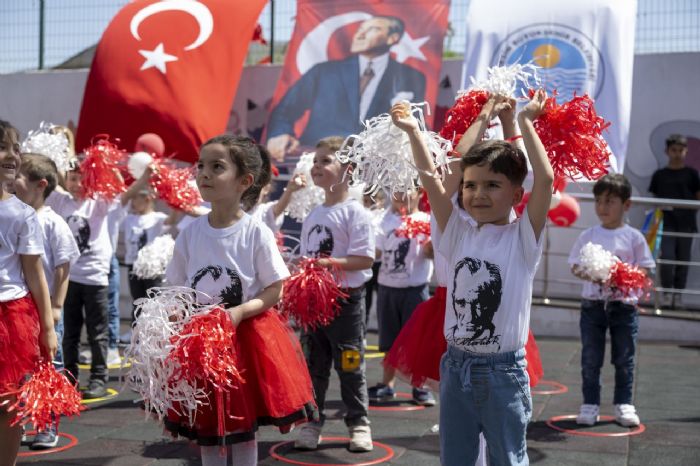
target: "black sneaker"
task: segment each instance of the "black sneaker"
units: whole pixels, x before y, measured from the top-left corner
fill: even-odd
[[[57,446],[58,442],[58,437],[55,426],[52,426],[45,431],[41,431],[36,434],[33,441],[30,446],[30,450],[43,450],[53,448]]]
[[[436,401],[431,391],[415,388],[413,388],[412,393],[412,398],[414,402],[419,405],[428,407],[435,406]]]
[[[385,402],[393,400],[396,396],[395,391],[392,387],[380,383],[368,389],[369,400],[373,402]]]
[[[107,391],[104,383],[99,381],[94,380],[89,382],[88,388],[83,392],[83,399],[93,399],[102,398],[107,395]]]

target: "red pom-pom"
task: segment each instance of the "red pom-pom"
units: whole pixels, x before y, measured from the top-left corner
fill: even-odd
[[[207,382],[222,390],[235,387],[236,383],[243,380],[236,367],[236,356],[232,340],[235,335],[235,328],[226,312],[219,307],[211,311],[194,316],[189,322],[185,324],[179,336],[173,337],[173,341],[176,345],[167,358],[176,362],[176,370],[173,376],[174,380],[186,380],[193,383],[198,382],[200,386]]]
[[[120,149],[105,136],[98,136],[97,141],[84,150],[85,157],[80,166],[80,170],[82,177],[81,183],[84,196],[90,198],[100,197],[111,200],[126,190],[126,185],[120,171],[124,168],[127,155],[125,151]]]
[[[293,318],[296,323],[306,330],[313,330],[320,326],[330,325],[340,311],[339,299],[348,297],[337,284],[340,271],[337,267],[331,269],[318,265],[318,259],[308,258],[300,261],[298,265],[298,272],[293,275],[285,282],[283,298],[280,309],[288,318]]]
[[[640,297],[648,293],[653,285],[652,281],[646,274],[644,270],[636,266],[622,262],[618,262],[612,267],[610,277],[608,280],[608,285],[615,290],[617,294],[620,294],[625,297]]]
[[[57,427],[61,416],[68,416],[79,415],[80,411],[84,409],[81,403],[82,396],[75,386],[71,384],[66,376],[58,372],[51,362],[41,361],[30,379],[16,392],[16,401],[6,409],[10,412],[15,411],[15,416],[11,422],[12,425],[32,423],[38,431],[45,430],[54,425]]]
[[[158,196],[170,206],[176,209],[188,212],[199,206],[202,201],[199,191],[192,181],[194,178],[194,168],[173,168],[160,161],[156,161],[153,165],[153,171],[150,181],[151,186],[155,189]]]
[[[612,154],[601,133],[611,125],[596,113],[593,101],[587,94],[582,96],[574,96],[571,100],[560,105],[556,103],[555,97],[549,97],[545,104],[545,110],[534,122],[535,129],[546,150],[556,178],[567,177],[571,179],[587,178],[591,180],[596,180],[608,172],[609,159]],[[531,90],[529,94],[534,95],[535,91]]]
[[[470,90],[470,91],[458,97],[453,105],[447,112],[444,124],[439,135],[448,140],[452,141],[454,147],[456,147],[462,136],[476,119],[489,98],[489,92],[482,90]]]
[[[409,238],[409,239],[418,238],[420,244],[426,243],[430,238],[431,229],[429,220],[423,220],[411,215],[402,215],[402,223],[399,227],[395,229],[394,233],[396,237]]]

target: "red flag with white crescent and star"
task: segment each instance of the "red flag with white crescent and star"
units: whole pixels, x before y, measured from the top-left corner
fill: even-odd
[[[203,141],[224,131],[239,81],[248,47],[257,25],[258,19],[266,0],[136,0],[125,5],[112,20],[98,44],[85,89],[76,139],[76,149],[82,151],[96,134],[107,134],[120,140],[120,146],[131,151],[138,136],[149,132],[159,134],[164,140],[167,152],[178,159],[191,162],[197,159],[198,149]]]
[[[395,0],[387,1],[365,0],[298,0],[295,28],[288,49],[282,73],[273,97],[266,135],[271,151],[273,145],[272,138],[288,135],[298,140],[302,146],[312,145],[320,138],[332,135],[346,136],[362,129],[362,121],[389,111],[391,105],[396,99],[435,104],[442,61],[443,43],[448,24],[450,0]],[[368,60],[374,63],[369,85],[363,84],[360,75]],[[426,120],[431,124],[432,116],[426,114]]]

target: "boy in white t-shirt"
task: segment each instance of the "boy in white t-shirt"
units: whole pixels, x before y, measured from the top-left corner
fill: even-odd
[[[528,206],[519,220],[509,222],[511,209],[521,201],[524,191],[522,185],[528,171],[526,158],[518,148],[505,141],[487,141],[472,145],[494,117],[516,104],[503,97],[492,96],[456,148],[461,155],[461,169],[448,176],[444,186],[456,187],[454,178],[462,178],[461,204],[470,217],[461,216],[450,200],[454,189],[446,190],[439,178],[427,146],[407,103],[396,104],[391,110],[393,122],[408,134],[415,162],[442,235],[438,249],[450,263],[444,329],[448,347],[440,366],[440,436],[442,464],[446,466],[475,464],[479,451],[479,434],[483,432],[487,442],[490,464],[528,465],[526,430],[532,411],[524,348],[528,336],[532,285],[542,249],[542,236],[550,203],[554,176],[545,150],[534,129],[533,121],[544,109],[546,94],[540,89],[517,117],[534,176],[532,192]]]
[[[349,450],[355,452],[371,451],[373,447],[368,415],[368,399],[364,355],[364,284],[371,276],[371,269],[375,255],[375,239],[372,231],[370,215],[359,202],[349,197],[348,188],[349,179],[343,179],[344,174],[350,167],[339,162],[335,155],[344,140],[339,137],[327,137],[317,143],[311,175],[314,183],[325,191],[325,202],[314,209],[304,221],[302,226],[300,250],[304,256],[320,258],[318,263],[328,267],[335,265],[343,270],[343,276],[339,284],[348,296],[340,301],[341,309],[339,315],[328,325],[303,334],[301,339],[313,385],[320,416],[320,422],[304,424],[294,446],[299,449],[312,450],[317,449],[325,417],[323,413],[331,366],[335,367],[340,379],[342,398],[347,410],[345,421],[351,437]]]
[[[129,273],[128,277],[130,293],[133,301],[145,297],[148,289],[163,285],[164,276],[146,279],[137,277],[133,274],[133,265],[137,258],[139,250],[151,242],[162,233],[164,223],[168,216],[162,212],[154,211],[156,196],[152,189],[146,187],[140,189],[131,197],[130,212],[122,222],[122,230],[124,235],[125,249],[124,263],[127,265]],[[136,307],[132,307],[131,321],[133,325],[135,318],[134,311]]]
[[[376,235],[377,256],[381,258],[381,265],[378,276],[377,311],[379,334],[379,352],[388,352],[402,329],[418,305],[429,298],[428,283],[432,274],[432,244],[429,239],[421,236],[410,238],[397,236],[396,231],[403,223],[404,214],[417,221],[429,222],[430,216],[418,210],[419,190],[408,193],[395,193],[390,196],[390,208],[385,212]],[[370,401],[376,402],[389,401],[395,397],[395,369],[385,365],[381,383],[369,388],[368,392]],[[412,394],[414,403],[426,406],[435,406],[435,399],[431,392],[418,387],[413,387]]]
[[[583,231],[572,248],[569,259],[573,274],[584,281],[581,307],[580,324],[582,347],[581,366],[583,402],[577,420],[577,424],[593,426],[598,420],[599,415],[601,384],[600,373],[604,360],[606,333],[610,328],[612,363],[615,367],[615,378],[614,403],[616,421],[626,427],[638,426],[640,421],[632,401],[634,362],[638,329],[637,296],[626,297],[591,280],[580,267],[580,250],[587,242],[598,244],[619,258],[622,262],[653,270],[655,263],[645,238],[639,231],[624,223],[624,216],[631,204],[631,183],[621,174],[608,174],[598,180],[593,188],[595,199],[595,210],[601,224]]]
[[[64,306],[64,326],[65,330],[62,347],[66,370],[77,380],[79,375],[78,362],[78,353],[82,326],[85,325],[92,356],[90,374],[87,389],[82,393],[85,400],[105,397],[108,378],[107,362],[109,333],[108,328],[109,321],[108,306],[108,278],[113,251],[107,220],[110,213],[119,208],[116,216],[125,215],[123,207],[135,192],[142,188],[147,182],[145,175],[130,186],[129,190],[113,201],[102,198],[94,199],[85,198],[81,184],[82,176],[77,162],[66,176],[66,190],[58,186],[46,200],[46,204],[66,220],[77,243],[80,255],[70,272],[68,289]],[[114,220],[121,221],[121,217]]]
[[[14,183],[15,194],[18,198],[35,209],[43,238],[44,254],[42,258],[43,268],[49,288],[54,324],[59,346],[53,363],[58,366],[63,366],[61,343],[63,332],[62,310],[67,290],[70,267],[79,257],[78,247],[69,227],[64,220],[49,207],[44,205],[46,199],[57,185],[58,175],[55,163],[46,156],[34,154],[21,154],[21,169]],[[56,447],[58,439],[55,425],[46,430],[37,432],[29,448],[37,450]]]

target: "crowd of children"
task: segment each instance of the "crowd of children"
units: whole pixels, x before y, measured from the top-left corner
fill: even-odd
[[[526,356],[533,282],[543,247],[543,235],[555,176],[533,122],[544,109],[546,94],[538,90],[516,117],[514,100],[492,96],[456,148],[453,169],[439,177],[417,122],[404,102],[391,107],[392,123],[408,135],[417,172],[430,203],[431,236],[403,237],[396,233],[407,219],[419,215],[417,190],[386,195],[386,214],[376,223],[363,203],[350,195],[347,173],[354,166],[335,157],[344,139],[332,136],[318,141],[309,180],[295,174],[278,201],[266,202],[272,172],[268,150],[246,137],[216,136],[201,145],[195,181],[207,208],[189,212],[187,224],[156,210],[150,167],[115,200],[85,197],[78,156],[63,174],[48,157],[19,151],[19,133],[8,123],[0,120],[0,394],[7,398],[41,358],[51,358],[78,381],[80,359],[91,362],[84,399],[104,397],[109,366],[116,361],[119,336],[118,291],[114,287],[117,234],[121,234],[132,300],[145,297],[149,288],[166,285],[191,287],[221,303],[237,330],[234,342],[246,383],[226,402],[232,415],[223,420],[212,405],[202,407],[194,425],[173,411],[164,422],[168,431],[199,442],[204,466],[227,464],[219,446],[230,445],[233,464],[257,463],[256,429],[270,424],[285,432],[300,424],[294,447],[314,451],[321,441],[332,366],[338,375],[352,453],[373,450],[368,403],[393,400],[397,373],[411,380],[413,402],[430,407],[436,403],[430,388],[439,385],[441,462],[445,465],[476,464],[487,443],[489,464],[527,464],[526,428],[533,412]],[[598,420],[606,331],[610,329],[615,377],[615,418],[626,427],[640,424],[631,398],[637,330],[637,298],[620,295],[591,278],[579,265],[581,247],[589,241],[601,245],[624,262],[653,271],[655,264],[643,235],[623,221],[630,204],[631,186],[623,175],[605,175],[593,188],[599,225],[583,231],[570,252],[571,271],[584,282],[581,305],[582,375],[583,403],[576,422],[591,426]],[[324,202],[311,211],[301,225],[300,254],[338,273],[339,313],[331,323],[295,334],[275,309],[290,273],[275,238],[292,194],[311,182],[325,191]],[[142,279],[131,273],[139,250],[167,231],[177,234],[173,257],[164,276]],[[366,330],[373,266],[376,272],[379,350],[387,353],[382,380],[368,388],[365,366]],[[0,407],[0,458],[10,464],[18,450],[21,432]],[[667,171],[654,176],[651,192],[670,198],[665,179],[682,177],[690,197],[700,191],[696,173],[681,173],[673,160]],[[482,139],[490,121],[499,117],[506,137],[515,136],[516,118],[527,157],[515,142]],[[521,202],[529,164],[533,177],[529,203],[518,220],[512,208]],[[36,434],[33,449],[56,446],[56,428]],[[668,271],[664,288],[683,288],[683,270],[676,279]],[[90,350],[81,358],[79,348],[84,324]],[[434,264],[438,287],[431,299],[428,291]],[[149,140],[148,151],[163,154],[162,142]],[[671,153],[683,141],[676,138],[669,145]]]

